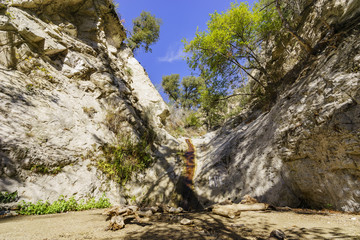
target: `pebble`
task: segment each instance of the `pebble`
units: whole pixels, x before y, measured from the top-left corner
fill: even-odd
[[[176,208],[174,207],[172,207],[170,208],[169,208],[168,212],[171,213],[180,213],[184,210],[180,207]]]
[[[179,222],[183,225],[188,225],[192,224],[193,221],[189,219],[185,218],[183,219]]]
[[[351,220],[358,220],[356,219],[358,218],[355,217],[351,218]]]
[[[281,230],[277,229],[275,231],[274,229],[271,233],[269,238],[272,239],[280,240],[284,240],[286,237],[285,233]]]
[[[6,210],[5,211],[1,211],[0,214],[0,218],[15,216],[18,216],[18,213],[16,211]]]

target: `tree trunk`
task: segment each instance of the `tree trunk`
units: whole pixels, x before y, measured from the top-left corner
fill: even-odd
[[[312,53],[313,52],[313,48],[311,46],[307,41],[297,34],[297,32],[292,28],[287,20],[283,15],[280,6],[279,0],[275,0],[276,8],[279,15],[281,19],[283,25],[290,34],[297,39],[297,40],[305,49],[308,53]]]

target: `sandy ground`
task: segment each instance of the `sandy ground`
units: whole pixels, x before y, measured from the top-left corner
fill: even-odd
[[[243,212],[239,218],[231,219],[215,215],[208,212],[196,213],[184,213],[176,215],[160,214],[153,216],[151,221],[147,223],[139,224],[133,221],[126,225],[124,229],[114,232],[104,230],[108,224],[105,220],[106,217],[101,214],[104,210],[91,210],[93,211],[75,212],[54,215],[32,216],[22,216],[0,219],[0,239],[8,240],[15,239],[96,239],[206,239],[266,239],[272,230],[277,229],[284,231],[288,239],[360,239],[360,215],[354,215],[337,213],[317,214],[304,214],[292,212]],[[195,222],[191,225],[185,227],[178,222],[185,217],[191,219]]]

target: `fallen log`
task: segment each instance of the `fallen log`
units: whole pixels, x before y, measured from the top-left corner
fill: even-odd
[[[239,203],[241,204],[236,204],[220,205],[216,204],[211,207],[213,213],[223,216],[231,218],[236,218],[234,217],[240,216],[241,212],[246,211],[260,211],[268,209],[269,205],[264,203],[244,204]]]
[[[110,230],[114,231],[124,228],[125,225],[124,220],[122,216],[113,216],[110,221],[109,225],[106,229],[106,230]]]
[[[110,221],[109,225],[106,230],[114,230],[112,231],[118,230],[124,228],[125,224],[124,221],[127,219],[135,218],[138,222],[142,222],[141,218],[139,216],[139,209],[137,206],[124,206],[118,205],[104,211],[103,215],[107,215],[108,216],[107,220],[111,220]],[[151,211],[143,213],[144,212],[140,212],[140,214],[146,215],[152,214],[152,212]]]
[[[167,206],[166,205],[154,207],[150,207],[140,208],[136,206],[130,206],[116,205],[104,211],[103,214],[107,216],[107,221],[110,220],[109,226],[105,230],[111,230],[115,231],[124,228],[126,220],[131,219],[136,219],[137,223],[142,223],[150,221],[150,217],[157,212],[161,212],[173,214],[178,214],[184,210],[180,207],[176,208]]]

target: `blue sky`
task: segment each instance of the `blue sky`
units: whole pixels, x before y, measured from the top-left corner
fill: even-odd
[[[190,40],[194,37],[197,27],[201,30],[206,30],[206,23],[209,19],[209,15],[216,10],[219,12],[226,11],[235,0],[115,0],[118,5],[118,11],[122,19],[125,19],[125,26],[128,30],[132,30],[132,19],[138,17],[142,10],[149,11],[158,18],[162,19],[162,23],[160,31],[160,38],[158,42],[152,46],[152,53],[146,53],[142,50],[136,52],[135,56],[146,70],[151,80],[155,86],[161,85],[162,76],[177,73],[181,78],[190,75],[192,70],[188,68],[186,61],[181,58],[183,45],[181,41],[184,38]],[[252,4],[253,0],[249,0],[248,3]]]

